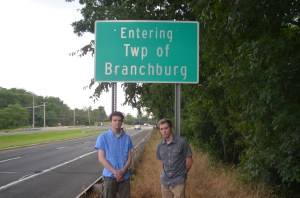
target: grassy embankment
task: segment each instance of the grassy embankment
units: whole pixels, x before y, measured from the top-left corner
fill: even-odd
[[[211,161],[207,155],[193,149],[193,160],[194,162],[188,176],[186,190],[186,197],[191,198],[264,198],[271,197],[268,193],[267,187],[261,186],[257,186],[254,190],[238,181],[239,174],[233,169],[226,168],[221,165],[217,165]],[[158,131],[156,131],[145,148],[145,152],[134,166],[132,169],[131,187],[131,192],[132,198],[157,198],[161,197],[160,186],[160,182],[159,178],[161,169],[155,158],[155,153],[156,145],[161,139]]]
[[[84,132],[83,129],[73,129],[69,130],[54,131],[48,132],[36,132],[34,133],[16,134],[0,135],[0,150],[8,149],[11,148],[24,147],[26,146],[39,144],[52,142],[66,140],[83,137],[93,135],[100,134],[98,133],[102,131],[97,130],[97,131]],[[90,129],[84,129],[85,131]]]

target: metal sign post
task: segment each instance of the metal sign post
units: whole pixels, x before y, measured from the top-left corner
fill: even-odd
[[[181,85],[178,83],[176,83],[175,86],[175,127],[176,133],[179,137],[180,136],[181,126]]]
[[[117,111],[117,83],[113,82],[112,85],[112,112]]]

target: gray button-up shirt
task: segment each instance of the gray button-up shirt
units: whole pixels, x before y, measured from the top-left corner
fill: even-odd
[[[156,157],[158,160],[162,160],[163,164],[163,169],[160,177],[161,181],[164,186],[169,187],[169,186],[174,187],[184,182],[187,178],[186,159],[187,158],[192,156],[192,152],[189,145],[186,140],[181,137],[179,137],[175,135],[173,135],[173,140],[171,143],[167,144],[166,140],[161,141],[157,146],[156,153]]]

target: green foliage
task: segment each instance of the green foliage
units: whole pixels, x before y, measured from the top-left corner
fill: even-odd
[[[239,167],[250,175],[250,180],[257,180],[262,179],[276,186],[280,184],[282,192],[292,197],[299,185],[299,151],[299,146],[293,142],[299,140],[299,66],[299,25],[298,21],[299,11],[299,1],[281,1],[280,5],[277,1],[245,1],[237,3],[232,1],[223,2],[219,1],[201,1],[196,9],[199,13],[198,17],[203,27],[200,34],[201,44],[203,53],[201,57],[202,61],[203,92],[199,96],[202,100],[203,108],[207,109],[208,114],[216,127],[216,137],[221,136],[224,154],[223,159],[229,159],[228,154],[233,155],[238,148],[239,154],[243,153]],[[225,147],[228,153],[226,157]]]
[[[26,107],[31,101],[32,103],[32,95],[31,98],[27,97],[28,95],[29,97],[30,93],[22,89],[15,89],[17,88],[8,89],[10,90],[0,87],[0,109],[7,107],[10,104],[19,104],[24,107]]]
[[[31,127],[33,124],[33,105],[34,107],[34,127],[43,127],[45,122],[46,126],[57,126],[88,125],[92,125],[96,122],[101,121],[107,121],[107,116],[103,106],[96,109],[92,110],[90,106],[82,109],[78,109],[72,110],[62,101],[56,97],[46,97],[38,96],[32,93],[26,91],[22,89],[6,89],[0,87],[0,129],[13,129],[23,127]],[[44,118],[44,112],[45,114],[45,121]],[[45,109],[43,108],[45,103]]]
[[[175,87],[174,85],[166,84],[134,83],[123,83],[123,87],[125,94],[125,100],[124,104],[128,104],[135,108],[137,108],[140,112],[142,108],[146,113],[154,115],[158,119],[166,117],[173,117],[174,113],[174,91]]]
[[[28,123],[29,116],[26,109],[22,107],[21,106],[20,104],[17,104],[13,105],[8,105],[6,108],[0,109],[0,129],[10,129],[22,127],[26,126]]]

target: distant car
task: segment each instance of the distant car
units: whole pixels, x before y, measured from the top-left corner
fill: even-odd
[[[141,125],[139,124],[135,125],[134,126],[134,130],[141,130]]]

